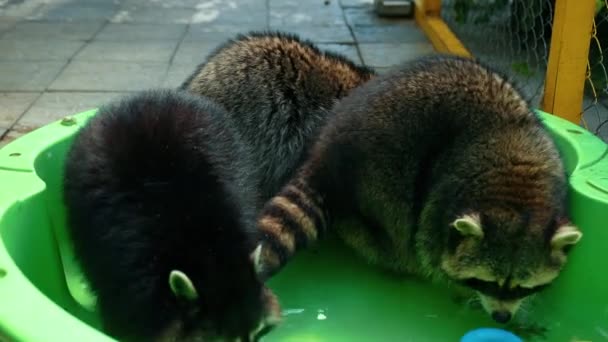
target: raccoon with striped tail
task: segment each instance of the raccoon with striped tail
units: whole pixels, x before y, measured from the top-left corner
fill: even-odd
[[[352,90],[375,76],[375,72],[371,69],[357,64],[340,54],[322,50],[308,40],[304,40],[293,34],[282,32],[254,32],[238,35],[217,48],[182,84],[180,88],[212,99],[227,109],[228,119],[252,150],[254,159],[259,168],[260,176],[256,183],[261,197],[260,206],[280,189],[304,160],[307,147],[312,144],[319,130],[326,120],[334,103]]]
[[[334,107],[333,115],[324,127],[307,160],[283,189],[265,205],[258,217],[258,228],[262,233],[262,268],[258,270],[264,277],[271,277],[297,252],[320,238],[328,227],[371,263],[396,272],[415,274],[433,280],[456,284],[479,298],[484,308],[495,321],[505,323],[512,319],[523,300],[551,284],[566,264],[569,251],[582,237],[581,231],[569,222],[566,210],[567,192],[567,176],[559,153],[539,119],[520,94],[506,78],[481,63],[460,57],[439,55],[425,57],[406,63],[388,74],[379,76],[354,90]]]
[[[106,333],[123,341],[151,341],[164,342],[187,341],[253,341],[277,324],[280,318],[280,309],[276,298],[257,276],[255,267],[259,254],[250,254],[257,242],[257,232],[251,228],[255,219],[253,188],[247,184],[245,174],[256,167],[248,158],[247,148],[223,119],[223,109],[209,100],[179,90],[147,90],[102,106],[96,115],[79,132],[69,150],[65,167],[64,197],[67,213],[68,230],[73,242],[75,254],[97,298],[97,307]]]

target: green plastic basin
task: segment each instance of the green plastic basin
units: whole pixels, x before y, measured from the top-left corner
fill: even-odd
[[[65,156],[74,134],[97,111],[91,110],[45,126],[18,139],[0,150],[0,334],[9,340],[30,342],[81,341],[94,342],[113,341],[99,330],[99,318],[96,313],[94,297],[90,294],[73,257],[70,242],[66,237],[64,208],[61,199],[62,168]],[[268,341],[350,341],[457,341],[469,330],[481,327],[497,327],[481,309],[471,307],[453,299],[447,290],[418,279],[389,275],[367,265],[335,239],[331,237],[313,249],[299,254],[270,284],[280,298],[284,312],[285,322],[263,340]],[[565,159],[571,179],[570,206],[573,220],[584,232],[584,238],[571,255],[569,265],[552,287],[536,297],[520,314],[519,322],[506,327],[528,341],[608,341],[608,160],[608,146],[584,129],[546,113],[540,113]]]

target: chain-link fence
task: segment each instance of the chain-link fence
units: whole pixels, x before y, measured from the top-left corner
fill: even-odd
[[[441,14],[444,20],[469,51],[478,59],[499,69],[513,80],[536,107],[541,107],[551,38],[555,0],[443,0]],[[608,143],[608,0],[597,0],[597,10],[589,57],[589,63],[582,114],[581,124],[590,131],[597,134]]]
[[[608,34],[608,0],[597,0],[596,14],[594,20],[592,31],[592,35],[588,62],[585,88],[583,125],[588,129],[602,137],[604,141],[608,141]]]

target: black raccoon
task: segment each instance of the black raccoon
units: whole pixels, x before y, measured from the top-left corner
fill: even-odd
[[[107,333],[122,340],[147,341],[198,341],[233,340],[248,341],[255,333],[270,328],[279,319],[279,307],[275,297],[257,278],[252,254],[256,234],[243,228],[253,226],[252,187],[245,184],[243,173],[253,168],[246,149],[230,126],[220,119],[225,116],[224,110],[205,98],[174,90],[148,90],[104,106],[78,134],[68,154],[65,170],[64,196],[67,209],[69,230],[73,239],[75,251],[98,299],[98,307]]]
[[[279,191],[281,187],[293,174],[298,165],[305,160],[306,147],[313,142],[319,128],[326,120],[335,101],[347,95],[351,90],[372,78],[375,74],[372,69],[357,65],[342,55],[318,49],[315,45],[292,34],[279,32],[249,32],[235,37],[216,49],[180,87],[193,93],[206,96],[225,107],[231,123],[241,135],[246,143],[252,147],[253,157],[261,173],[259,185],[261,196],[261,204]]]
[[[434,279],[457,283],[476,292],[484,307],[496,321],[503,323],[509,321],[523,299],[547,286],[555,279],[566,262],[568,250],[582,237],[581,232],[568,222],[566,213],[567,179],[558,151],[537,117],[519,93],[503,76],[472,60],[449,56],[432,56],[413,61],[384,76],[379,76],[354,90],[334,108],[334,114],[324,127],[309,157],[290,182],[266,204],[259,217],[258,226],[263,234],[263,277],[272,276],[295,253],[317,239],[330,227],[347,243],[371,262],[398,272],[414,273]]]

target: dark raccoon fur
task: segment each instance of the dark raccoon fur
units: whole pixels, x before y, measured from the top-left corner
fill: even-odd
[[[566,213],[567,179],[559,154],[540,121],[520,94],[503,76],[472,60],[447,56],[432,56],[410,62],[357,88],[334,108],[334,114],[323,129],[308,159],[288,184],[266,204],[259,217],[258,225],[263,234],[263,273],[266,278],[278,271],[294,253],[316,240],[330,227],[347,243],[371,262],[398,272],[414,273],[434,279],[457,283],[476,291],[485,308],[497,322],[509,321],[523,299],[550,284],[565,264],[567,252],[583,235],[568,222]]]
[[[64,192],[69,227],[78,259],[98,298],[97,306],[108,334],[121,339],[139,341],[182,341],[249,340],[249,334],[262,328],[261,323],[271,325],[278,316],[278,304],[274,296],[256,276],[254,263],[250,255],[255,246],[256,234],[243,228],[252,226],[253,213],[252,188],[242,180],[253,165],[246,157],[249,153],[228,124],[219,118],[225,116],[224,110],[205,98],[174,90],[148,90],[104,106],[77,135],[67,157]]]
[[[324,123],[335,101],[347,95],[351,90],[367,81],[375,75],[372,69],[357,65],[342,55],[318,49],[311,41],[299,39],[296,35],[278,32],[249,32],[235,37],[216,49],[180,87],[193,93],[203,95],[213,99],[227,109],[230,121],[254,152],[253,157],[261,172],[260,188],[263,202],[276,194],[305,158],[306,146],[312,143],[319,127]]]

